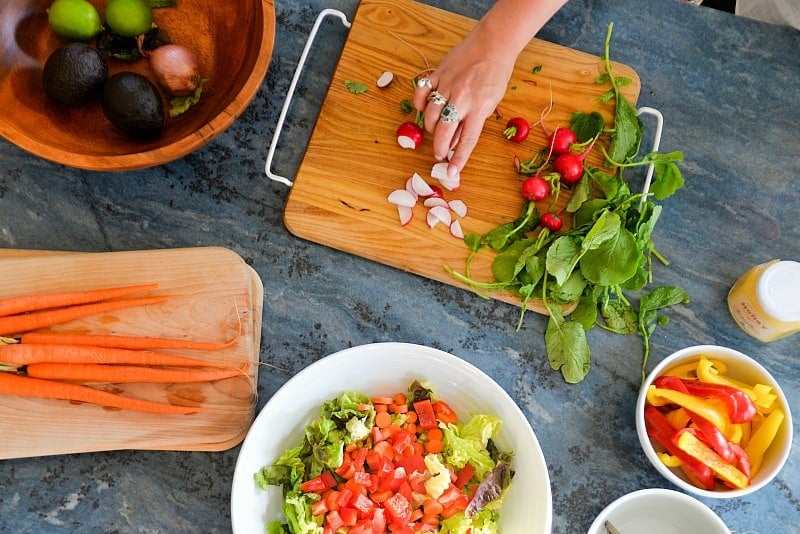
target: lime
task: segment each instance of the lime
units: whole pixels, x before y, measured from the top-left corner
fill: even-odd
[[[153,17],[151,8],[141,0],[109,0],[106,6],[105,16],[108,27],[115,33],[121,36],[128,37],[134,37],[145,33],[150,30],[153,24]]]
[[[60,36],[68,39],[80,41],[88,41],[95,37],[102,29],[101,19],[97,10],[91,3],[85,0],[55,0],[47,11],[49,26]]]

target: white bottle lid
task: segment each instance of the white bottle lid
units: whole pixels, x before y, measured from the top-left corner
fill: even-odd
[[[762,274],[757,283],[756,290],[759,303],[766,312],[777,320],[784,322],[795,322],[800,321],[800,263],[793,261],[779,261],[768,267]]]

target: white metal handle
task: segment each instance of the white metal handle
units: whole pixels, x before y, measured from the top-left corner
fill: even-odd
[[[648,107],[643,107],[638,109],[638,114],[648,114],[656,117],[656,129],[654,135],[652,150],[654,152],[658,151],[659,149],[663,126],[663,115],[656,109]],[[654,171],[654,163],[651,162],[648,166],[647,172],[642,191],[642,197],[639,204],[639,210],[641,210],[647,198]]]
[[[339,18],[344,26],[349,29],[351,25],[346,16],[343,12],[333,9],[324,9],[318,16],[312,28],[290,84],[285,101],[278,120],[271,144],[269,148],[265,165],[265,171],[267,175],[271,180],[279,182],[289,186],[293,186],[293,181],[285,177],[273,173],[271,169],[272,163],[284,122],[303,68],[312,45],[321,24],[326,17],[331,16],[335,16]]]

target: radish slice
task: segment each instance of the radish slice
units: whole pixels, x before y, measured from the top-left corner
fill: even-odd
[[[413,217],[413,209],[407,206],[397,205],[399,219],[402,226],[407,226]]]
[[[440,180],[440,184],[446,189],[450,191],[454,191],[458,189],[460,186],[460,180]]]
[[[431,177],[441,181],[442,180],[448,180],[447,170],[448,164],[447,162],[439,162],[434,164],[431,170]]]
[[[434,228],[440,221],[438,217],[437,217],[435,213],[431,213],[430,209],[426,215],[427,224],[428,224],[430,228]]]
[[[413,194],[408,191],[404,189],[398,189],[391,192],[388,197],[388,201],[393,204],[400,206],[403,206],[411,208],[416,204],[416,199]]]
[[[441,222],[448,226],[452,223],[452,217],[449,209],[439,206],[434,206],[428,210],[428,213],[437,219]]]
[[[450,225],[450,234],[457,238],[464,239],[464,234],[460,223],[457,219],[452,221]]]
[[[411,187],[416,194],[421,197],[428,197],[434,194],[435,192],[419,174],[414,173],[410,179]]]
[[[441,197],[432,196],[424,199],[423,203],[425,207],[430,208],[437,206],[445,208],[449,208],[448,202]]]
[[[392,82],[394,77],[393,73],[389,71],[385,71],[377,78],[376,85],[380,88],[385,88],[389,86]]]
[[[460,217],[465,217],[467,213],[467,206],[462,200],[454,199],[449,202],[448,205],[451,210]]]
[[[409,178],[406,182],[405,187],[406,191],[407,191],[412,194],[412,195],[415,199],[415,200],[419,198],[419,194],[415,191],[412,182],[412,178]]]

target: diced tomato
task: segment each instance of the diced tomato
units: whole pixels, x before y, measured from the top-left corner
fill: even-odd
[[[327,508],[331,511],[338,510],[339,506],[337,500],[338,500],[339,490],[330,489],[326,494],[325,500]]]
[[[385,511],[382,507],[375,510],[372,519],[372,528],[373,534],[380,534],[385,533],[386,529],[386,524]]]
[[[372,450],[388,460],[392,460],[394,457],[394,450],[391,445],[392,444],[385,440],[388,439],[388,436],[380,441],[375,443]]]
[[[402,494],[396,493],[385,502],[384,505],[386,512],[387,512],[392,523],[406,524],[410,516],[410,501],[405,498]]]
[[[392,441],[393,447],[396,453],[403,455],[407,448],[412,446],[413,441],[413,437],[411,433],[405,430],[400,429],[392,437]]]
[[[354,508],[348,507],[340,508],[339,513],[344,524],[344,526],[355,526],[358,520],[358,511]]]
[[[451,484],[442,494],[438,499],[439,503],[446,508],[454,504],[463,498],[463,500],[468,500],[467,496],[463,493],[455,486]]]
[[[457,488],[462,489],[471,479],[474,474],[474,468],[471,463],[467,463],[459,472],[456,479],[454,483]]]
[[[440,400],[433,403],[433,409],[435,413],[438,420],[444,423],[448,424],[457,423],[457,415],[444,401]]]
[[[322,515],[329,511],[326,500],[322,499],[311,505],[311,509],[312,515]]]
[[[363,470],[366,457],[369,451],[366,447],[359,447],[355,452],[352,458],[352,462],[358,472],[358,470]]]
[[[389,499],[393,495],[393,491],[389,490],[380,491],[373,492],[369,495],[373,501],[377,503],[383,503]]]
[[[360,512],[363,517],[369,517],[372,513],[375,507],[375,503],[368,497],[361,494],[357,494],[352,498],[351,502],[351,506]]]
[[[402,495],[410,502],[412,501],[412,494],[413,492],[411,486],[407,480],[404,480],[398,488],[397,492]]]
[[[325,519],[327,524],[334,532],[344,526],[344,522],[341,517],[338,511],[331,511],[327,513]]]
[[[348,506],[353,495],[353,492],[346,488],[340,491],[337,497],[336,502],[340,508]]]
[[[417,413],[418,427],[423,430],[437,427],[438,425],[432,403],[428,398],[414,403],[414,411]]]
[[[384,479],[381,483],[379,487],[379,491],[383,491],[387,490],[396,491],[404,481],[406,477],[406,470],[402,467],[397,467],[390,476]]]
[[[349,529],[348,534],[375,534],[371,524],[370,520],[362,520],[356,524],[356,525]]]
[[[306,492],[321,493],[328,489],[332,488],[336,486],[336,479],[330,471],[327,470],[322,472],[319,476],[304,482],[299,485],[300,490]]]
[[[354,474],[352,479],[354,483],[358,484],[362,486],[366,486],[368,487],[372,485],[372,480],[370,474],[365,471],[356,471]]]
[[[372,427],[373,442],[377,444],[387,439],[391,436],[389,429],[382,429],[376,426]]]
[[[406,471],[409,475],[412,473],[417,472],[424,473],[426,469],[423,456],[419,454],[412,454],[401,459],[397,461],[397,465],[404,467]]]

